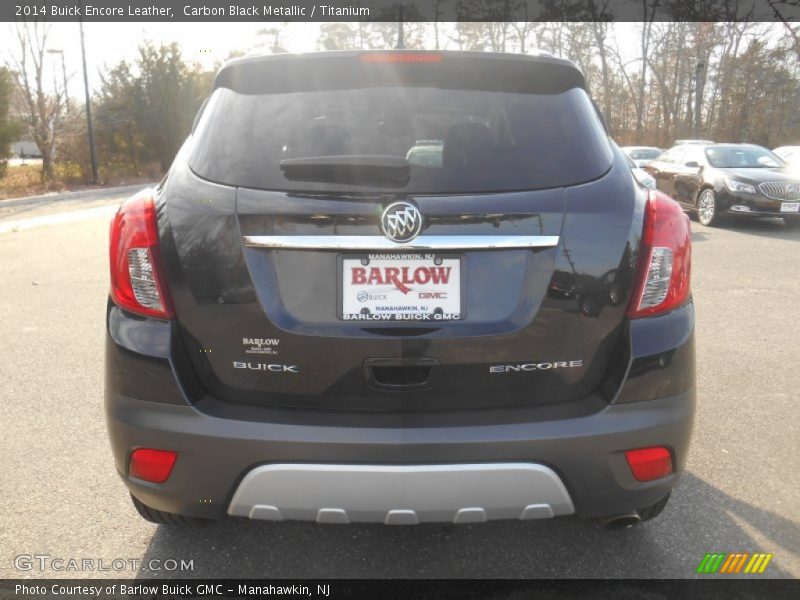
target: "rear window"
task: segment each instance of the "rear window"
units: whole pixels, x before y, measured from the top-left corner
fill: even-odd
[[[524,93],[478,89],[459,89],[424,86],[381,85],[348,89],[314,89],[297,92],[265,93],[241,93],[224,87],[214,91],[197,127],[189,165],[199,176],[222,184],[267,190],[329,192],[370,191],[430,194],[491,192],[571,186],[601,177],[611,166],[611,147],[589,97],[579,86],[556,93]],[[375,183],[307,181],[286,178],[281,168],[281,160],[340,156],[397,157],[407,160],[411,172],[406,182]]]

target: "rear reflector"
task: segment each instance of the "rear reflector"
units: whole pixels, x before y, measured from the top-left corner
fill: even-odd
[[[167,319],[173,316],[165,284],[160,274],[160,266],[158,240],[158,230],[155,204],[151,190],[144,190],[123,203],[111,223],[110,240],[111,297],[116,304],[125,310],[146,316]]]
[[[163,483],[169,478],[177,457],[175,452],[154,449],[140,448],[132,452],[130,461],[129,476],[153,483]]]
[[[642,239],[640,244],[637,268],[637,277],[628,314],[632,318],[651,316],[668,312],[684,304],[690,295],[691,236],[688,218],[677,203],[672,198],[656,190],[650,190],[645,212]]]
[[[628,464],[635,479],[641,482],[646,482],[666,476],[673,472],[673,468],[671,456],[669,450],[663,447],[652,447],[626,451],[625,453]]]
[[[370,53],[360,54],[358,59],[362,62],[373,63],[436,63],[442,61],[442,55],[437,53],[415,52],[380,52],[378,53]]]

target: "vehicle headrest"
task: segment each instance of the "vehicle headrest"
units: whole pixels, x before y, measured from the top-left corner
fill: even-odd
[[[492,136],[487,126],[479,123],[463,122],[454,125],[449,129],[445,137],[443,149],[443,165],[445,169],[469,167],[481,163],[491,150],[492,145]]]

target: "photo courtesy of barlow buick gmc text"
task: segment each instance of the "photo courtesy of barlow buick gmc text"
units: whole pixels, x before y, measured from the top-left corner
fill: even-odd
[[[797,597],[800,572],[800,351],[800,265],[800,10],[795,2],[760,0],[740,2],[405,0],[254,5],[241,1],[16,1],[0,7],[0,458],[0,600],[216,598],[459,598],[610,597],[722,597],[738,600]]]

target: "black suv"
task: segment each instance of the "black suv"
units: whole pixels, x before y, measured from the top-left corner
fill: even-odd
[[[700,223],[706,226],[714,226],[727,216],[762,217],[782,217],[788,226],[795,227],[800,226],[800,176],[789,171],[785,162],[772,152],[760,146],[748,144],[678,144],[644,167],[656,180],[657,189],[670,195],[690,211],[696,213]]]
[[[397,51],[255,57],[230,61],[217,74],[213,91],[163,182],[123,203],[111,226],[111,295],[107,310],[106,397],[108,427],[116,465],[141,515],[157,523],[196,523],[229,515],[257,519],[400,524],[546,518],[576,513],[622,527],[661,512],[686,460],[694,413],[694,313],[690,295],[690,237],[688,219],[672,199],[637,184],[621,151],[611,145],[579,70],[570,62],[543,56]],[[602,309],[581,310],[574,299],[602,297]]]

